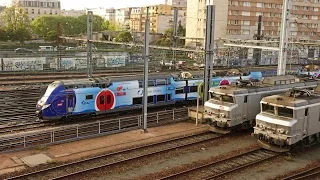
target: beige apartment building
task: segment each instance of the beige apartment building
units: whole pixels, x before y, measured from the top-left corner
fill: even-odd
[[[150,33],[164,33],[168,28],[173,27],[174,19],[174,8],[178,8],[178,22],[180,22],[182,26],[185,26],[186,22],[186,8],[182,7],[175,7],[171,5],[160,4],[160,5],[149,6],[150,29]],[[132,31],[141,32],[145,31],[146,8],[144,7],[141,7],[137,8],[132,8],[132,10],[130,16],[130,30]]]
[[[73,17],[78,17],[82,15],[85,15],[86,14],[86,10],[73,10],[75,9],[67,10],[63,9],[62,11],[61,9],[61,14],[62,16]]]
[[[252,39],[257,32],[258,16],[262,14],[262,33],[265,39],[277,39],[280,35],[282,8],[282,0],[211,0],[215,6],[215,38],[240,39]],[[291,5],[291,14],[290,21],[289,38],[306,40],[311,39],[313,40],[320,39],[317,33],[320,35],[319,19],[320,13],[320,0],[292,0]],[[186,37],[190,39],[186,40],[186,46],[198,46],[203,47],[204,45],[205,30],[206,24],[205,20],[206,14],[206,0],[188,0],[187,9],[186,32]]]
[[[31,20],[33,20],[38,17],[42,15],[60,15],[61,13],[61,7],[60,0],[12,0],[12,4],[17,4],[23,8],[24,8],[30,19]]]

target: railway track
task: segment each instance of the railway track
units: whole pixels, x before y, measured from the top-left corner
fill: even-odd
[[[61,179],[68,178],[72,179],[77,176],[81,176],[92,171],[98,170],[104,168],[138,159],[144,157],[161,153],[165,153],[172,150],[197,144],[212,140],[216,138],[221,137],[221,135],[210,133],[212,132],[205,132],[201,133],[177,138],[164,141],[135,147],[94,157],[78,161],[60,165],[53,167],[23,174],[13,177],[9,177],[8,180],[13,179],[35,180],[36,179]]]
[[[314,177],[319,177],[320,175],[320,166],[316,166],[316,167],[311,168],[295,174],[284,178],[281,180],[304,180],[309,179],[311,180],[316,178]]]
[[[215,162],[211,162],[180,172],[164,177],[160,178],[161,180],[172,179],[199,179],[206,180],[218,178],[223,176],[229,173],[235,172],[247,167],[260,163],[275,157],[279,155],[279,153],[277,153],[259,148],[248,152],[237,155],[233,157]]]

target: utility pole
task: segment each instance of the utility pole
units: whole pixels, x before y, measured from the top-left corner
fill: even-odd
[[[88,78],[91,78],[92,76],[92,40],[91,42],[92,38],[92,19],[93,13],[92,11],[88,11],[87,14],[87,74]]]
[[[259,42],[262,38],[261,37],[261,33],[262,19],[262,15],[259,15],[258,20],[258,26],[257,35],[257,39]],[[255,49],[255,57],[256,55],[255,60],[256,60],[255,65],[259,65],[261,57],[261,49]],[[257,46],[260,46],[260,43],[258,42]]]
[[[147,131],[147,113],[148,95],[148,69],[149,51],[149,33],[150,29],[149,16],[149,7],[147,7],[146,10],[145,30],[144,43],[144,52],[145,56],[144,61],[145,59],[144,66],[144,79],[143,98],[143,119],[144,121],[143,126],[143,130],[145,134]]]
[[[280,40],[279,55],[278,60],[278,64],[277,75],[285,75],[286,73],[286,63],[287,57],[288,39],[288,31],[289,23],[290,9],[291,9],[289,5],[290,1],[291,0],[283,0],[283,4],[282,19],[281,23]]]
[[[205,63],[204,82],[204,88],[203,95],[204,93],[203,101],[203,105],[209,99],[208,96],[209,89],[211,88],[212,80],[212,76],[214,48],[214,39],[215,19],[215,6],[212,5],[211,6],[209,2],[207,5],[206,24],[205,49]]]
[[[59,37],[62,36],[62,26],[60,22],[58,22],[57,27],[57,47],[58,55],[57,66],[59,70],[61,67],[61,45],[62,41],[61,43],[62,39]]]
[[[178,10],[175,6],[174,11],[174,19],[173,34],[173,39],[172,37],[173,42],[173,46],[174,48],[176,47],[177,39],[177,30],[178,26],[177,28],[178,18]],[[173,50],[173,64],[175,68],[176,60],[176,50]]]

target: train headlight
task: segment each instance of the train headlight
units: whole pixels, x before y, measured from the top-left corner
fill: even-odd
[[[42,106],[42,110],[43,110],[49,107],[51,104],[46,104]]]
[[[277,132],[281,134],[285,134],[287,132],[283,129],[277,129]]]

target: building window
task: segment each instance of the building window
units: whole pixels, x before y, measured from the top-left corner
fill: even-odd
[[[242,34],[245,35],[250,35],[250,30],[242,30]]]
[[[33,8],[31,13],[34,14],[34,10]]]
[[[38,9],[38,13],[40,16],[40,9]]]
[[[251,3],[249,2],[243,2],[243,6],[247,6],[250,7],[251,5]]]
[[[318,16],[312,16],[312,20],[318,20]]]
[[[289,34],[292,36],[297,36],[297,32],[295,31],[293,31]]]
[[[242,16],[250,16],[250,12],[244,11],[242,11]]]
[[[318,7],[313,7],[313,11],[318,11],[319,10]]]
[[[52,10],[50,10],[50,15],[52,15]]]
[[[250,25],[250,21],[243,21],[243,25]]]
[[[257,7],[264,7],[264,3],[257,3]]]
[[[264,14],[261,12],[256,12],[256,16],[259,16]]]

